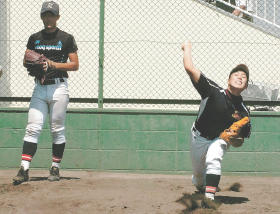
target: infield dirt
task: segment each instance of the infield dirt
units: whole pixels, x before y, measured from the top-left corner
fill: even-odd
[[[216,194],[216,199],[221,203],[217,210],[203,209],[199,206],[203,196],[199,194],[194,194],[195,189],[191,184],[191,175],[185,175],[136,174],[128,173],[118,173],[86,171],[71,171],[61,170],[62,179],[58,182],[47,182],[48,170],[31,170],[29,174],[31,181],[15,186],[11,184],[12,179],[16,174],[18,170],[4,170],[0,171],[0,213],[10,214],[19,214],[26,213],[30,214],[69,213],[78,214],[82,213],[105,214],[178,214],[188,213],[199,214],[203,213],[208,214],[226,214],[230,213],[234,214],[238,213],[245,214],[280,213],[280,177],[240,176],[222,176],[220,184],[221,191]]]

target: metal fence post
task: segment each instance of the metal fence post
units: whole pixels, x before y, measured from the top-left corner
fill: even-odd
[[[99,32],[99,79],[98,98],[98,108],[103,108],[103,74],[104,56],[104,22],[105,4],[105,0],[100,0],[100,13]]]

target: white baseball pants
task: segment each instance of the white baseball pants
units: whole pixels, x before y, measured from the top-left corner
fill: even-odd
[[[28,117],[28,123],[26,128],[26,132],[23,140],[34,143],[38,143],[38,139],[42,130],[43,126],[48,114],[49,114],[49,120],[53,143],[56,144],[61,144],[66,142],[65,135],[65,118],[66,114],[67,106],[69,102],[69,93],[68,89],[67,78],[63,78],[65,82],[59,82],[59,77],[56,81],[56,84],[48,85],[42,85],[39,83],[35,83],[35,86],[31,100],[29,108]]]
[[[216,139],[211,140],[201,137],[199,131],[194,131],[191,128],[191,155],[193,175],[192,176],[192,183],[196,186],[205,186],[206,179],[206,174],[210,174],[221,175],[221,163],[222,159],[228,148],[227,143],[223,140],[219,138],[214,138]]]

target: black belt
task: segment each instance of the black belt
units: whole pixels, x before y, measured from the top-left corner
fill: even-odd
[[[64,79],[62,78],[58,78],[60,79],[48,79],[44,80],[43,84],[41,85],[50,85],[62,82],[64,82]]]
[[[202,133],[198,130],[194,127],[196,126],[193,126],[192,129],[195,133],[196,131],[199,132],[199,136],[200,136],[209,140],[212,140],[216,138],[214,137],[210,137]]]

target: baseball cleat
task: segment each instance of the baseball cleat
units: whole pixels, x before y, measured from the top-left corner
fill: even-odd
[[[221,204],[216,201],[206,197],[205,196],[201,202],[201,207],[204,208],[217,210],[220,205]]]
[[[23,166],[21,166],[18,172],[17,177],[16,175],[13,179],[13,183],[14,185],[18,185],[24,182],[29,180],[29,178],[28,171],[30,170],[26,170],[25,172]]]
[[[48,176],[48,180],[51,181],[59,181],[60,180],[59,169],[59,168],[54,166],[52,167],[51,167],[50,171],[50,175]]]

